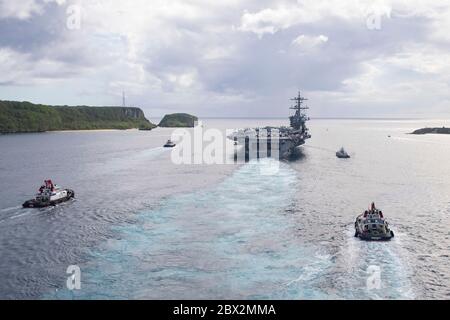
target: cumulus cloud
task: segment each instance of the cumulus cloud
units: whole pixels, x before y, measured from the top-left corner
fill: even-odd
[[[42,7],[37,4],[35,0],[11,1],[5,0],[0,1],[0,17],[3,18],[9,18],[7,17],[15,18],[23,20],[29,18],[33,14],[42,12]]]
[[[312,49],[321,45],[327,42],[328,41],[328,37],[323,35],[315,36],[300,35],[292,41],[292,45],[308,50],[308,49]]]
[[[118,0],[30,0],[14,1],[0,0],[0,96],[12,99],[69,104],[89,103],[106,104],[119,104],[122,90],[126,91],[131,102],[146,109],[152,115],[164,114],[168,110],[186,111],[208,116],[244,115],[285,116],[288,112],[283,103],[300,88],[311,98],[312,115],[327,116],[377,114],[378,110],[404,110],[406,104],[410,111],[423,107],[419,101],[431,100],[443,110],[446,106],[438,101],[448,101],[450,61],[447,54],[450,43],[448,32],[450,17],[450,5],[447,1],[363,0],[294,1],[290,0],[209,1],[205,0],[136,0],[129,2]],[[66,27],[67,7],[78,4],[82,12],[80,29],[71,30]]]
[[[24,20],[28,19],[36,14],[42,14],[45,9],[45,5],[51,3],[55,3],[62,6],[65,2],[65,0],[21,0],[17,1],[5,0],[0,0],[0,18],[15,18],[20,20]]]

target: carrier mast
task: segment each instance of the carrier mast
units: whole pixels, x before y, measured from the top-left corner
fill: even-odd
[[[297,110],[296,111],[294,115],[290,117],[291,127],[295,129],[295,130],[299,130],[303,127],[306,120],[306,115],[302,113],[302,110],[306,110],[310,108],[305,105],[304,107],[303,104],[306,100],[309,100],[301,96],[301,92],[299,90],[298,95],[298,96],[291,99],[291,100],[296,102],[296,104],[289,109]]]

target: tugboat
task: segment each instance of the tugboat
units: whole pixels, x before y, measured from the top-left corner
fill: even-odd
[[[365,212],[357,217],[355,223],[355,237],[359,237],[360,239],[370,241],[385,240],[389,240],[394,237],[394,232],[389,228],[389,224],[384,218],[382,211],[377,209],[373,202],[370,209],[365,211]]]
[[[41,208],[55,205],[59,203],[65,202],[75,197],[75,192],[70,189],[63,189],[57,185],[53,184],[52,180],[45,180],[43,185],[40,188],[35,198],[27,201],[21,205],[25,208]]]
[[[164,146],[166,148],[172,148],[176,146],[176,144],[169,139]]]
[[[345,151],[343,147],[341,149],[336,152],[336,157],[339,158],[343,158],[345,159],[350,158],[350,155]]]

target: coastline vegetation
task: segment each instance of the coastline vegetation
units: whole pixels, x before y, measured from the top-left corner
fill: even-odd
[[[35,104],[28,102],[4,101],[0,101],[0,133],[14,133],[37,132],[68,130],[87,130],[110,129],[117,129],[121,130],[128,129],[137,128],[145,130],[151,130],[157,126],[146,119],[142,110],[138,108],[126,107],[98,107],[78,106],[74,107],[68,106],[54,106]]]

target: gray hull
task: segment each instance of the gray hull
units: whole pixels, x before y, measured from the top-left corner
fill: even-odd
[[[302,105],[306,100],[299,92],[297,97],[290,99],[297,103],[289,109],[295,110],[295,114],[289,117],[290,121],[290,126],[272,127],[268,126],[263,128],[245,129],[241,129],[228,136],[229,140],[234,140],[234,145],[244,145],[245,162],[253,158],[269,157],[282,159],[288,157],[295,149],[295,148],[304,144],[306,139],[311,138],[306,123],[309,119],[304,112],[308,107]],[[238,157],[235,150],[235,162]]]
[[[305,139],[299,139],[283,138],[279,139],[257,138],[249,138],[248,142],[244,140],[239,142],[239,144],[243,145],[245,152],[249,159],[256,158],[262,158],[269,157],[282,159],[286,158],[294,152],[295,148],[299,147],[305,143]]]
[[[355,222],[355,237],[358,237],[363,240],[370,241],[384,241],[389,240],[394,237],[394,232],[389,228],[389,224],[382,218],[378,214],[377,210],[376,213],[372,214],[369,213],[366,217],[362,215],[358,216]]]

